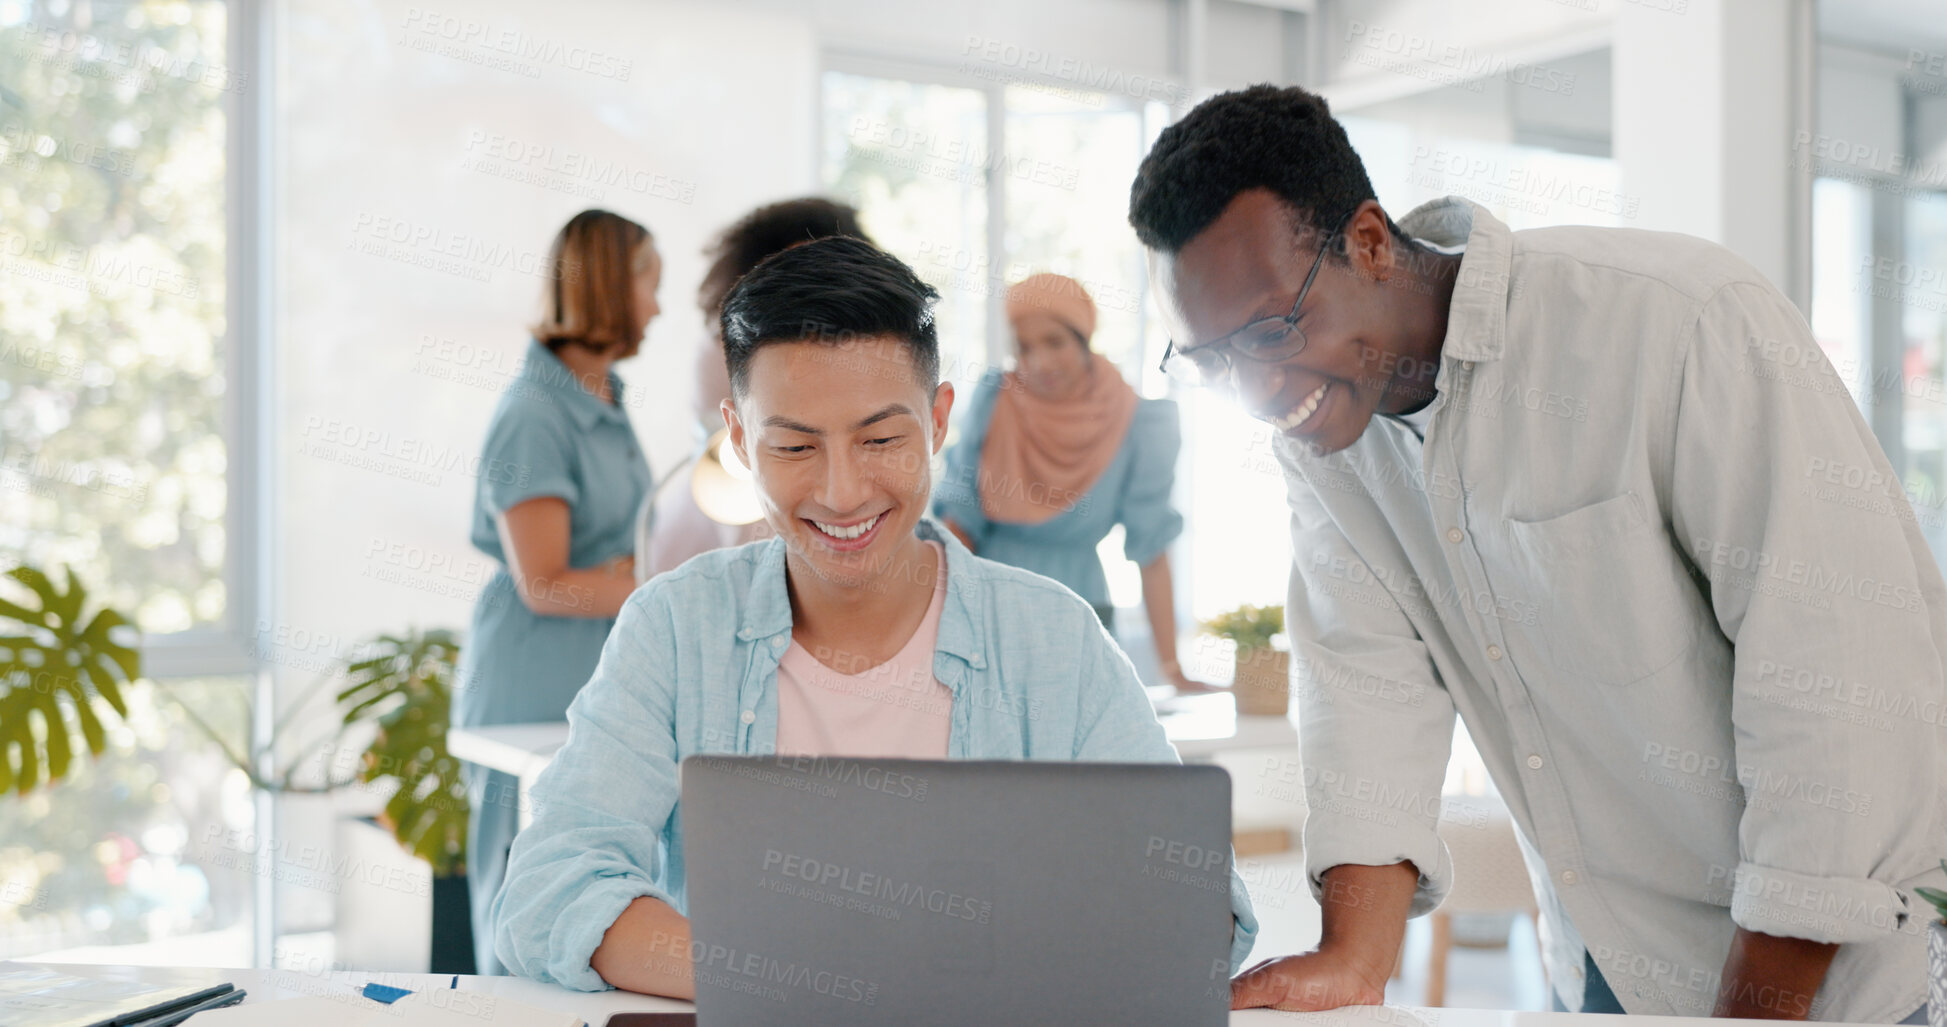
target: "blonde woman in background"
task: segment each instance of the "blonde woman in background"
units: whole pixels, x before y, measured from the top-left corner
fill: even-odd
[[[1097,546],[1118,523],[1125,531],[1124,554],[1141,568],[1144,601],[1163,681],[1187,692],[1209,688],[1186,677],[1177,658],[1172,573],[1166,549],[1183,529],[1183,518],[1172,506],[1174,466],[1181,444],[1175,403],[1141,399],[1107,358],[1090,347],[1096,324],[1096,306],[1080,282],[1057,274],[1036,274],[1009,288],[1005,305],[1015,344],[1016,370],[984,375],[970,402],[961,440],[948,452],[946,472],[935,493],[934,512],[977,554],[1042,574],[1069,587],[1093,606],[1105,627],[1112,627],[1113,607]]]
[[[633,520],[652,478],[623,401],[623,383],[611,368],[638,352],[649,322],[660,313],[656,298],[663,263],[647,228],[608,211],[586,210],[574,216],[557,234],[551,248],[544,307],[519,372],[500,398],[483,447],[471,531],[472,545],[500,564],[476,602],[462,657],[452,723],[462,727],[563,720],[569,703],[590,677],[621,605],[633,589]],[[504,973],[493,951],[490,906],[504,874],[507,852],[518,827],[517,782],[511,775],[467,765],[470,804],[467,863],[478,974]]]

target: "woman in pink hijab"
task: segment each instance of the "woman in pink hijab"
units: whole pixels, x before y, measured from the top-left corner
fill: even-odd
[[[977,554],[1042,574],[1067,586],[1093,605],[1105,626],[1111,626],[1113,607],[1096,545],[1119,523],[1125,530],[1124,554],[1141,568],[1144,599],[1163,681],[1187,691],[1207,688],[1185,677],[1177,658],[1172,576],[1166,548],[1182,532],[1183,518],[1171,505],[1174,467],[1180,446],[1177,407],[1172,401],[1141,399],[1106,357],[1090,349],[1097,309],[1081,283],[1057,274],[1036,274],[1009,288],[1005,306],[1015,341],[1016,369],[1004,374],[992,370],[980,382],[967,408],[960,441],[948,452],[946,472],[935,487],[934,512]]]

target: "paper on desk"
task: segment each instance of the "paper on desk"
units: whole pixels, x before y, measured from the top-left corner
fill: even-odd
[[[577,1027],[584,1022],[574,1014],[538,1008],[480,992],[438,989],[416,992],[389,1005],[375,1002],[354,994],[335,997],[310,997],[244,1004],[197,1014],[187,1023],[192,1027],[425,1027]]]

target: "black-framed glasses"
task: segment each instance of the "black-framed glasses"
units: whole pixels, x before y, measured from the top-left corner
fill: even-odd
[[[1287,315],[1255,320],[1232,332],[1199,346],[1178,350],[1171,339],[1158,368],[1175,380],[1194,386],[1220,386],[1230,376],[1232,351],[1256,363],[1275,363],[1291,358],[1303,350],[1308,340],[1298,324],[1299,312],[1327,255],[1349,219],[1349,214],[1326,238],[1298,293],[1291,310]]]

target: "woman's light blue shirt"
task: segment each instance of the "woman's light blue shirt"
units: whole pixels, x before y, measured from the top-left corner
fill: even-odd
[[[1070,588],[1095,607],[1111,604],[1104,570],[1096,547],[1118,522],[1125,528],[1124,556],[1141,567],[1160,557],[1183,529],[1183,518],[1171,505],[1175,465],[1181,444],[1176,403],[1166,400],[1140,400],[1122,445],[1107,470],[1073,508],[1035,525],[992,521],[982,511],[978,484],[982,448],[1004,379],[1001,371],[989,370],[978,384],[961,427],[964,436],[947,453],[946,470],[934,493],[933,514],[953,521],[969,534],[981,556],[1048,576]]]
[[[585,991],[607,987],[588,962],[609,927],[636,897],[651,895],[685,912],[685,875],[677,771],[681,759],[697,753],[772,754],[777,733],[777,668],[793,630],[782,540],[772,539],[701,555],[639,588],[625,604],[593,678],[569,708],[570,737],[529,796],[534,820],[516,839],[494,911],[498,955],[514,973]],[[933,664],[935,676],[953,695],[948,758],[1172,763],[1178,760],[1132,668],[1085,603],[1051,580],[974,556],[939,525],[922,520],[920,536],[940,541],[947,551],[947,586]],[[1258,926],[1242,881],[1232,869],[1230,889],[1236,927],[1230,962],[1234,974],[1251,947]]]
[[[471,529],[472,545],[501,564],[478,596],[464,647],[453,722],[465,726],[557,720],[592,673],[614,619],[540,615],[527,608],[516,592],[496,524],[498,515],[525,500],[552,496],[566,501],[571,510],[569,564],[585,569],[632,552],[634,516],[650,485],[650,471],[624,407],[622,381],[610,373],[613,404],[603,402],[580,385],[559,358],[537,342],[531,342],[520,370],[498,401],[482,452]]]

